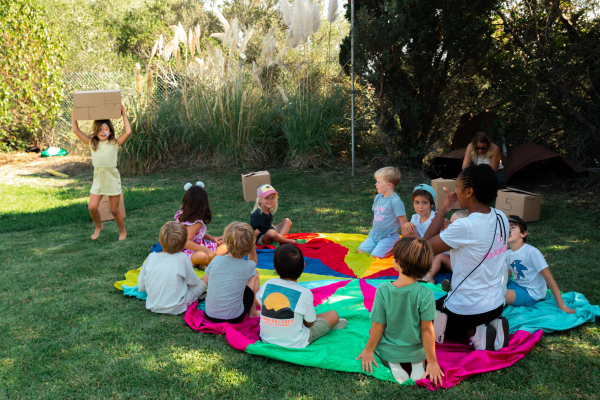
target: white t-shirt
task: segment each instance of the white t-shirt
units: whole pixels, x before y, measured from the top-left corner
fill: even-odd
[[[508,269],[512,271],[514,282],[526,288],[530,296],[535,300],[540,300],[546,297],[547,291],[547,286],[545,280],[540,273],[544,269],[549,267],[541,252],[536,248],[528,244],[524,244],[518,251],[507,250],[506,257]]]
[[[506,242],[509,225],[506,214],[491,207],[491,212],[487,214],[473,212],[468,217],[457,219],[440,234],[442,241],[451,247],[450,254],[453,273],[451,282],[454,289],[448,295],[446,306],[452,312],[463,315],[471,315],[484,313],[495,309],[505,303],[502,293],[502,276],[506,270],[506,255],[507,247]],[[501,218],[504,224],[496,222],[496,215]],[[483,263],[477,267],[484,258]]]
[[[431,212],[429,218],[423,223],[420,222],[420,217],[418,214],[414,214],[412,217],[410,222],[416,226],[416,229],[418,234],[420,238],[422,238],[429,227],[431,223],[431,222],[435,216],[435,212]]]
[[[147,292],[146,308],[156,313],[161,313],[177,315],[183,312],[187,309],[186,295],[188,288],[200,284],[200,279],[194,271],[192,263],[186,254],[182,252],[173,254],[165,253],[151,253],[145,261],[141,269],[138,279],[138,292]]]
[[[256,296],[257,300],[261,305],[260,330],[260,335],[263,342],[290,348],[304,348],[308,345],[309,329],[303,324],[304,320],[309,323],[313,322],[317,319],[313,303],[313,296],[311,291],[302,287],[295,282],[276,278],[269,280],[261,287]]]

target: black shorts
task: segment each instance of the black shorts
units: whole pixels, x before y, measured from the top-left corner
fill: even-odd
[[[504,305],[501,305],[495,309],[481,314],[465,315],[457,314],[444,307],[444,300],[446,299],[447,295],[435,301],[437,310],[447,315],[448,319],[446,325],[445,338],[450,339],[464,339],[468,338],[467,330],[475,328],[479,325],[489,323],[495,319],[499,318],[502,314]]]
[[[232,324],[241,322],[249,312],[254,303],[255,297],[253,290],[249,287],[245,286],[243,297],[243,305],[244,309],[241,315],[235,318],[227,320],[219,319],[210,317],[205,313],[206,318],[212,322],[217,323],[222,323],[226,322]]]

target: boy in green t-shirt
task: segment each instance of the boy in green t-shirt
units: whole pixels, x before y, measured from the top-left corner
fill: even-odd
[[[396,281],[382,283],[377,290],[371,312],[372,326],[367,344],[357,359],[362,359],[362,368],[367,372],[373,372],[373,363],[379,367],[375,359],[374,352],[380,357],[382,362],[390,368],[397,382],[402,383],[410,378],[408,374],[399,363],[412,363],[411,377],[415,382],[428,376],[432,384],[442,384],[443,373],[437,361],[435,350],[435,336],[432,322],[436,316],[435,299],[432,291],[418,283],[417,279],[422,278],[430,269],[433,256],[432,248],[426,240],[415,237],[406,237],[398,241],[393,247],[394,269],[400,273]],[[428,361],[424,369],[424,359]]]

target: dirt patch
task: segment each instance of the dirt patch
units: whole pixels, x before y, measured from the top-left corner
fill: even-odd
[[[90,157],[78,156],[51,157],[43,158],[38,154],[31,153],[9,153],[0,157],[0,182],[4,184],[19,185],[26,179],[32,183],[30,178],[37,178],[46,180],[52,176],[46,172],[50,169],[65,174],[72,178],[83,174],[87,175],[92,174],[93,170]],[[61,181],[65,182],[69,180],[68,178],[55,178],[57,186],[62,186]]]

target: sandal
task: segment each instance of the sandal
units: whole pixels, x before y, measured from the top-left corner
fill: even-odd
[[[425,276],[419,279],[416,280],[419,282],[426,283],[430,283],[435,284],[435,280],[432,278],[427,274]]]

